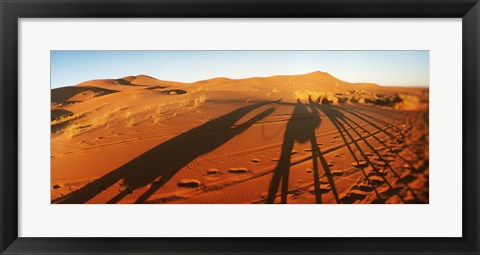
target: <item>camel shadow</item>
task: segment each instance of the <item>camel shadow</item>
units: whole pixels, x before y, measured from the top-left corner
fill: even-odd
[[[76,101],[69,101],[68,99],[80,93],[86,92],[87,91],[91,91],[97,94],[96,97],[110,94],[118,92],[119,91],[102,88],[90,86],[84,86],[80,87],[74,86],[67,86],[69,87],[64,87],[52,89],[51,92],[51,103],[55,104],[59,104],[63,105],[71,103]]]
[[[345,116],[336,107],[328,105],[321,105],[317,104],[316,107],[323,112],[332,123],[338,131],[343,141],[351,155],[357,164],[357,168],[361,171],[363,175],[368,182],[370,186],[367,191],[374,191],[378,199],[378,201],[383,202],[383,201],[375,185],[371,182],[364,169],[367,165],[360,164],[361,161],[366,161],[369,166],[375,167],[374,166],[364,152],[352,134],[348,130],[347,125],[355,132],[356,132],[353,126],[350,126]],[[364,195],[352,194],[344,197],[341,200],[342,203],[353,203],[354,201],[363,199]],[[357,156],[354,151],[356,149],[361,154]],[[351,146],[348,141],[349,139],[352,144]],[[357,133],[357,135],[361,135]]]
[[[104,190],[122,180],[122,185],[125,189],[107,203],[116,203],[132,192],[140,188],[150,185],[149,189],[136,200],[136,203],[143,203],[160,188],[164,185],[181,169],[193,160],[202,155],[214,150],[234,137],[240,134],[257,122],[268,116],[275,110],[272,106],[242,123],[237,124],[238,121],[249,113],[257,109],[270,103],[271,102],[262,102],[240,108],[181,134],[151,149],[98,179],[88,184],[82,188],[66,196],[57,203],[72,204],[86,203]]]
[[[310,142],[311,146],[313,170],[314,188],[315,199],[316,203],[322,203],[320,185],[319,181],[320,177],[317,158],[319,158],[331,186],[338,203],[338,198],[328,164],[318,146],[315,131],[321,124],[321,119],[318,110],[312,106],[314,102],[310,100],[309,104],[304,104],[298,99],[292,112],[292,116],[286,125],[280,157],[278,163],[273,172],[268,191],[267,203],[274,203],[278,189],[281,183],[280,199],[280,203],[287,203],[288,183],[290,172],[292,152],[295,142],[302,144]]]

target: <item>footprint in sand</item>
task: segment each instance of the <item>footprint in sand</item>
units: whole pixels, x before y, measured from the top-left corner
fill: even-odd
[[[398,155],[388,152],[387,152],[383,154],[383,157],[395,157]]]
[[[355,190],[359,190],[365,192],[369,192],[373,191],[373,187],[372,187],[369,185],[360,184],[358,185],[354,185],[352,189],[352,191]]]
[[[215,168],[211,168],[207,170],[207,174],[212,175],[220,173],[219,172],[219,170]]]
[[[196,188],[200,186],[201,184],[201,182],[199,180],[195,179],[182,179],[177,182],[177,186],[187,188]]]
[[[230,168],[227,170],[231,173],[247,173],[248,171],[248,169],[246,168],[241,167],[237,168]]]
[[[370,190],[366,191],[368,190],[360,189],[355,189],[350,191],[350,194],[361,195],[367,195],[374,189],[370,187]]]
[[[349,193],[349,197],[352,199],[357,200],[361,200],[365,199],[366,196],[369,195],[370,192],[368,192],[360,190],[353,190]]]
[[[333,176],[340,176],[344,175],[344,171],[340,170],[334,170],[329,173]]]
[[[372,176],[383,176],[387,175],[387,172],[383,170],[379,170],[375,171],[372,171],[366,175],[369,177]]]
[[[399,177],[401,178],[397,179],[396,183],[398,184],[403,183],[409,183],[413,181],[418,178],[416,176],[412,175],[410,171],[408,171],[404,173]]]
[[[390,153],[385,153],[383,156],[383,160],[389,162],[395,161],[395,158],[398,157],[394,154]]]
[[[353,190],[351,191],[345,195],[344,194],[340,195],[341,199],[340,198],[341,203],[351,204],[358,200],[362,200],[366,198],[366,196],[370,193],[359,191],[361,190]]]
[[[334,165],[334,163],[332,162],[328,162],[328,166],[331,167],[335,166]]]
[[[254,163],[258,163],[261,161],[258,159],[251,159],[251,162]]]
[[[334,157],[340,157],[342,155],[338,154],[335,154]]]
[[[62,187],[61,185],[55,184],[54,186],[53,184],[53,189],[58,189]]]
[[[392,146],[390,149],[391,151],[397,153],[401,151],[402,151],[403,148],[401,147],[396,146]]]
[[[309,152],[313,150],[312,148],[308,148],[304,149],[304,151]]]
[[[306,173],[312,173],[312,169],[308,168],[307,170],[306,168]]]
[[[270,160],[275,162],[281,160],[278,158],[270,158],[272,159]]]
[[[293,154],[297,154],[299,152],[296,150],[292,150],[291,152],[292,156]]]
[[[395,188],[387,186],[381,186],[383,187],[379,187],[378,190],[379,194],[383,197],[390,197],[394,195],[399,193],[399,192],[404,189],[401,187],[397,187]]]
[[[373,185],[380,185],[386,182],[385,181],[383,178],[374,175],[369,177],[370,181]]]

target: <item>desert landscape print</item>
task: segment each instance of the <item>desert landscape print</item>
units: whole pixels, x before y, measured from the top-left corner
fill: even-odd
[[[429,51],[51,51],[51,204],[364,204],[429,204]]]

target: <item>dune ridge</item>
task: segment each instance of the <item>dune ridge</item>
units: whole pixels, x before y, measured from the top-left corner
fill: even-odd
[[[90,80],[71,86],[52,89],[51,94],[51,203],[288,203],[428,203],[428,129],[429,88],[388,87],[370,83],[348,83],[325,72],[317,71],[308,74],[234,79],[220,77],[189,83],[161,80],[144,74],[111,79]]]

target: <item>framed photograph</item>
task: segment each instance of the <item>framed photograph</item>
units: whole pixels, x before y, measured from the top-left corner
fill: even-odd
[[[455,1],[278,1],[130,1],[10,1],[1,1],[1,146],[1,254],[183,254],[187,253],[256,254],[368,254],[479,254],[479,214],[478,129],[480,5],[477,0]]]

